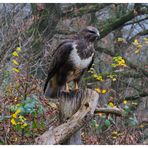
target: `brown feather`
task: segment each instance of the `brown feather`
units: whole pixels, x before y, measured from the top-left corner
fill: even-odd
[[[95,51],[94,47],[92,43],[95,41],[99,34],[98,30],[96,28],[89,26],[78,33],[77,35],[73,36],[73,38],[70,38],[61,43],[57,48],[54,53],[49,68],[48,76],[46,80],[44,88],[44,92],[45,92],[49,82],[51,80],[49,87],[50,96],[56,96],[60,90],[67,82],[74,81],[79,81],[80,77],[83,75],[84,71],[90,68],[93,62],[94,58],[91,57]],[[74,53],[71,57],[76,54],[78,55],[76,55],[80,61],[82,61],[88,58],[92,58],[92,60],[90,62],[90,64],[87,62],[89,65],[86,67],[77,67],[70,58],[70,55],[72,51],[73,49],[74,51]],[[74,44],[76,44],[76,49],[74,50]]]

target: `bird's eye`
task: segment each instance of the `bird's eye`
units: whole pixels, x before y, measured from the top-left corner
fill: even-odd
[[[96,34],[96,32],[91,30],[88,31],[91,33]]]

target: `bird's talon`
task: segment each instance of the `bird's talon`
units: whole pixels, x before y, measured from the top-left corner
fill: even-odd
[[[70,93],[70,91],[65,90],[61,91],[65,93]]]
[[[78,89],[74,89],[75,92],[78,92],[79,91],[79,87]]]

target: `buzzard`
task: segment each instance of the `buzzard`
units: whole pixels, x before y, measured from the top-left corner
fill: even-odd
[[[74,82],[75,86],[75,90],[78,90],[78,84],[83,74],[86,70],[89,70],[93,62],[94,58],[95,51],[93,43],[100,35],[98,30],[95,27],[89,26],[78,32],[73,38],[63,41],[57,48],[54,53],[49,67],[48,76],[45,83],[44,90],[44,94],[45,92],[49,82],[50,81],[48,92],[47,92],[50,97],[56,97],[59,91],[65,87],[65,91],[69,93],[69,90],[68,83],[72,81]]]

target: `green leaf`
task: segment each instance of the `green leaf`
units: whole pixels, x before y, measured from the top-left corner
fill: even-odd
[[[11,117],[11,115],[6,116],[8,115],[4,116],[0,116],[0,122],[1,122],[6,119],[10,119]]]
[[[28,104],[25,104],[24,106],[25,110],[29,109],[33,109],[35,105],[32,103]]]
[[[37,126],[36,121],[33,121],[32,124],[32,128],[37,128]]]
[[[92,126],[96,127],[94,126],[97,124],[96,120],[92,120]]]
[[[135,115],[134,116],[129,118],[129,124],[132,126],[137,126],[138,125],[138,121]]]
[[[124,109],[126,112],[130,112],[130,110],[129,106],[125,105],[124,108]]]
[[[45,126],[45,122],[43,120],[40,124],[41,129],[42,128],[43,128],[47,127]]]
[[[44,110],[43,108],[44,107],[40,105],[38,108],[38,113],[41,114],[42,114]]]
[[[13,105],[9,107],[11,108],[9,109],[11,112],[15,112],[17,110],[17,106]]]
[[[0,116],[0,121],[1,123],[4,119],[4,116]]]
[[[109,120],[107,118],[104,123],[106,127],[109,127],[111,124]]]

